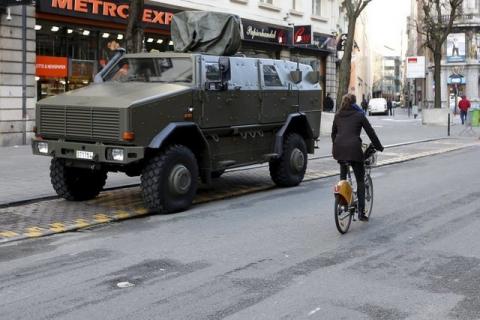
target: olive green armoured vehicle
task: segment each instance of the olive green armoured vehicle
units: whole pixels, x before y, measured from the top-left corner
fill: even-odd
[[[36,137],[32,143],[33,153],[53,157],[50,169],[51,182],[56,192],[67,200],[86,200],[96,197],[104,186],[109,171],[119,171],[131,176],[141,175],[141,187],[145,204],[150,210],[158,212],[173,212],[183,210],[190,206],[196,193],[199,181],[210,185],[212,178],[218,178],[226,169],[269,161],[271,177],[278,186],[288,187],[298,185],[303,179],[307,164],[307,153],[313,153],[315,141],[319,135],[321,108],[318,75],[310,66],[287,61],[232,56],[240,46],[241,22],[238,16],[222,13],[185,11],[173,16],[171,31],[177,53],[123,54],[121,49],[95,78],[97,84],[39,101],[36,110]]]
[[[174,212],[184,210],[191,205],[200,181],[207,184],[222,174],[226,169],[269,161],[271,179],[280,187],[297,186],[303,179],[307,165],[307,153],[314,153],[314,141],[318,138],[321,112],[318,74],[309,66],[288,61],[232,56],[216,56],[193,53],[173,53],[126,54],[118,57],[97,77],[98,83],[39,101],[36,110],[36,138],[31,142],[34,154],[53,157],[50,168],[51,183],[57,194],[68,200],[86,200],[96,197],[104,186],[108,172],[119,171],[131,176],[141,175],[141,188],[145,204],[151,210],[157,212]]]

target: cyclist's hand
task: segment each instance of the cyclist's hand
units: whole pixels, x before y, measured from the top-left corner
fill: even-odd
[[[380,145],[378,148],[376,148],[378,151],[383,152],[384,148],[384,147]]]

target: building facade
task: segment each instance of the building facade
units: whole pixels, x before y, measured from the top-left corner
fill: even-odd
[[[472,101],[473,105],[479,105],[480,101],[480,0],[464,0],[460,12],[460,16],[454,22],[453,28],[443,46],[441,66],[441,89],[442,95],[441,99],[442,107],[455,109],[459,96],[466,95]],[[413,79],[409,80],[409,92],[413,103],[425,108],[433,107],[434,101],[434,90],[435,86],[433,70],[434,66],[432,53],[422,47],[424,40],[414,27],[415,22],[422,19],[422,11],[417,2],[412,0],[412,6],[415,10],[408,20],[409,32],[409,45],[406,56],[425,56],[427,65],[425,78]]]
[[[45,97],[61,93],[87,85],[93,81],[93,77],[110,58],[115,48],[124,46],[126,24],[128,16],[128,0],[87,1],[83,0],[36,0],[34,5],[20,6],[11,6],[9,12],[0,10],[0,146],[28,143],[32,135],[36,101]],[[336,96],[336,75],[337,69],[336,36],[346,31],[346,21],[340,8],[340,0],[179,0],[165,1],[146,1],[143,16],[145,32],[145,50],[169,51],[174,49],[170,36],[170,23],[174,13],[185,10],[200,10],[233,13],[241,16],[243,28],[243,39],[240,51],[247,56],[266,57],[291,60],[309,64],[320,72],[323,98],[328,91],[332,97]],[[22,17],[23,7],[27,13]]]
[[[382,97],[394,101],[400,101],[401,91],[401,58],[397,56],[385,56],[375,53],[373,65],[373,97],[376,98]]]
[[[355,33],[355,41],[352,54],[350,83],[349,88],[349,93],[356,95],[358,103],[363,99],[370,100],[372,93],[372,67],[371,50],[367,32],[366,33],[368,19],[366,10],[358,17]]]

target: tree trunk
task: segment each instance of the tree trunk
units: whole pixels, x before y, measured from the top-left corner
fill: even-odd
[[[356,18],[354,17],[349,17],[347,40],[345,45],[343,57],[341,61],[339,73],[338,75],[339,79],[337,91],[336,110],[338,110],[340,106],[343,96],[348,93],[349,86],[350,82],[351,70],[351,64],[352,52],[354,41]]]
[[[441,52],[441,48],[434,51],[434,82],[435,88],[434,107],[437,108],[441,108],[441,60],[442,56],[440,52]]]
[[[144,0],[130,0],[128,22],[126,32],[126,49],[128,53],[133,53],[142,52],[143,46],[143,31],[142,20],[143,14]]]

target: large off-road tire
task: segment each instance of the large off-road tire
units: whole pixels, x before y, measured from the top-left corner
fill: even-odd
[[[150,211],[160,213],[172,213],[188,209],[193,201],[197,191],[198,183],[198,165],[195,156],[190,149],[182,145],[173,145],[168,147],[160,153],[149,160],[142,173],[141,178],[141,187],[145,204]]]
[[[307,164],[307,148],[304,139],[298,133],[290,133],[285,138],[283,144],[283,153],[279,158],[273,159],[269,162],[270,175],[273,181],[277,186],[284,187],[290,187],[295,186],[301,183],[305,175]]]
[[[57,194],[67,200],[74,201],[81,201],[93,199],[101,192],[105,184],[107,177],[107,171],[103,170],[94,170],[83,168],[67,167],[63,159],[54,158],[51,162],[50,171],[50,176],[52,185]]]

